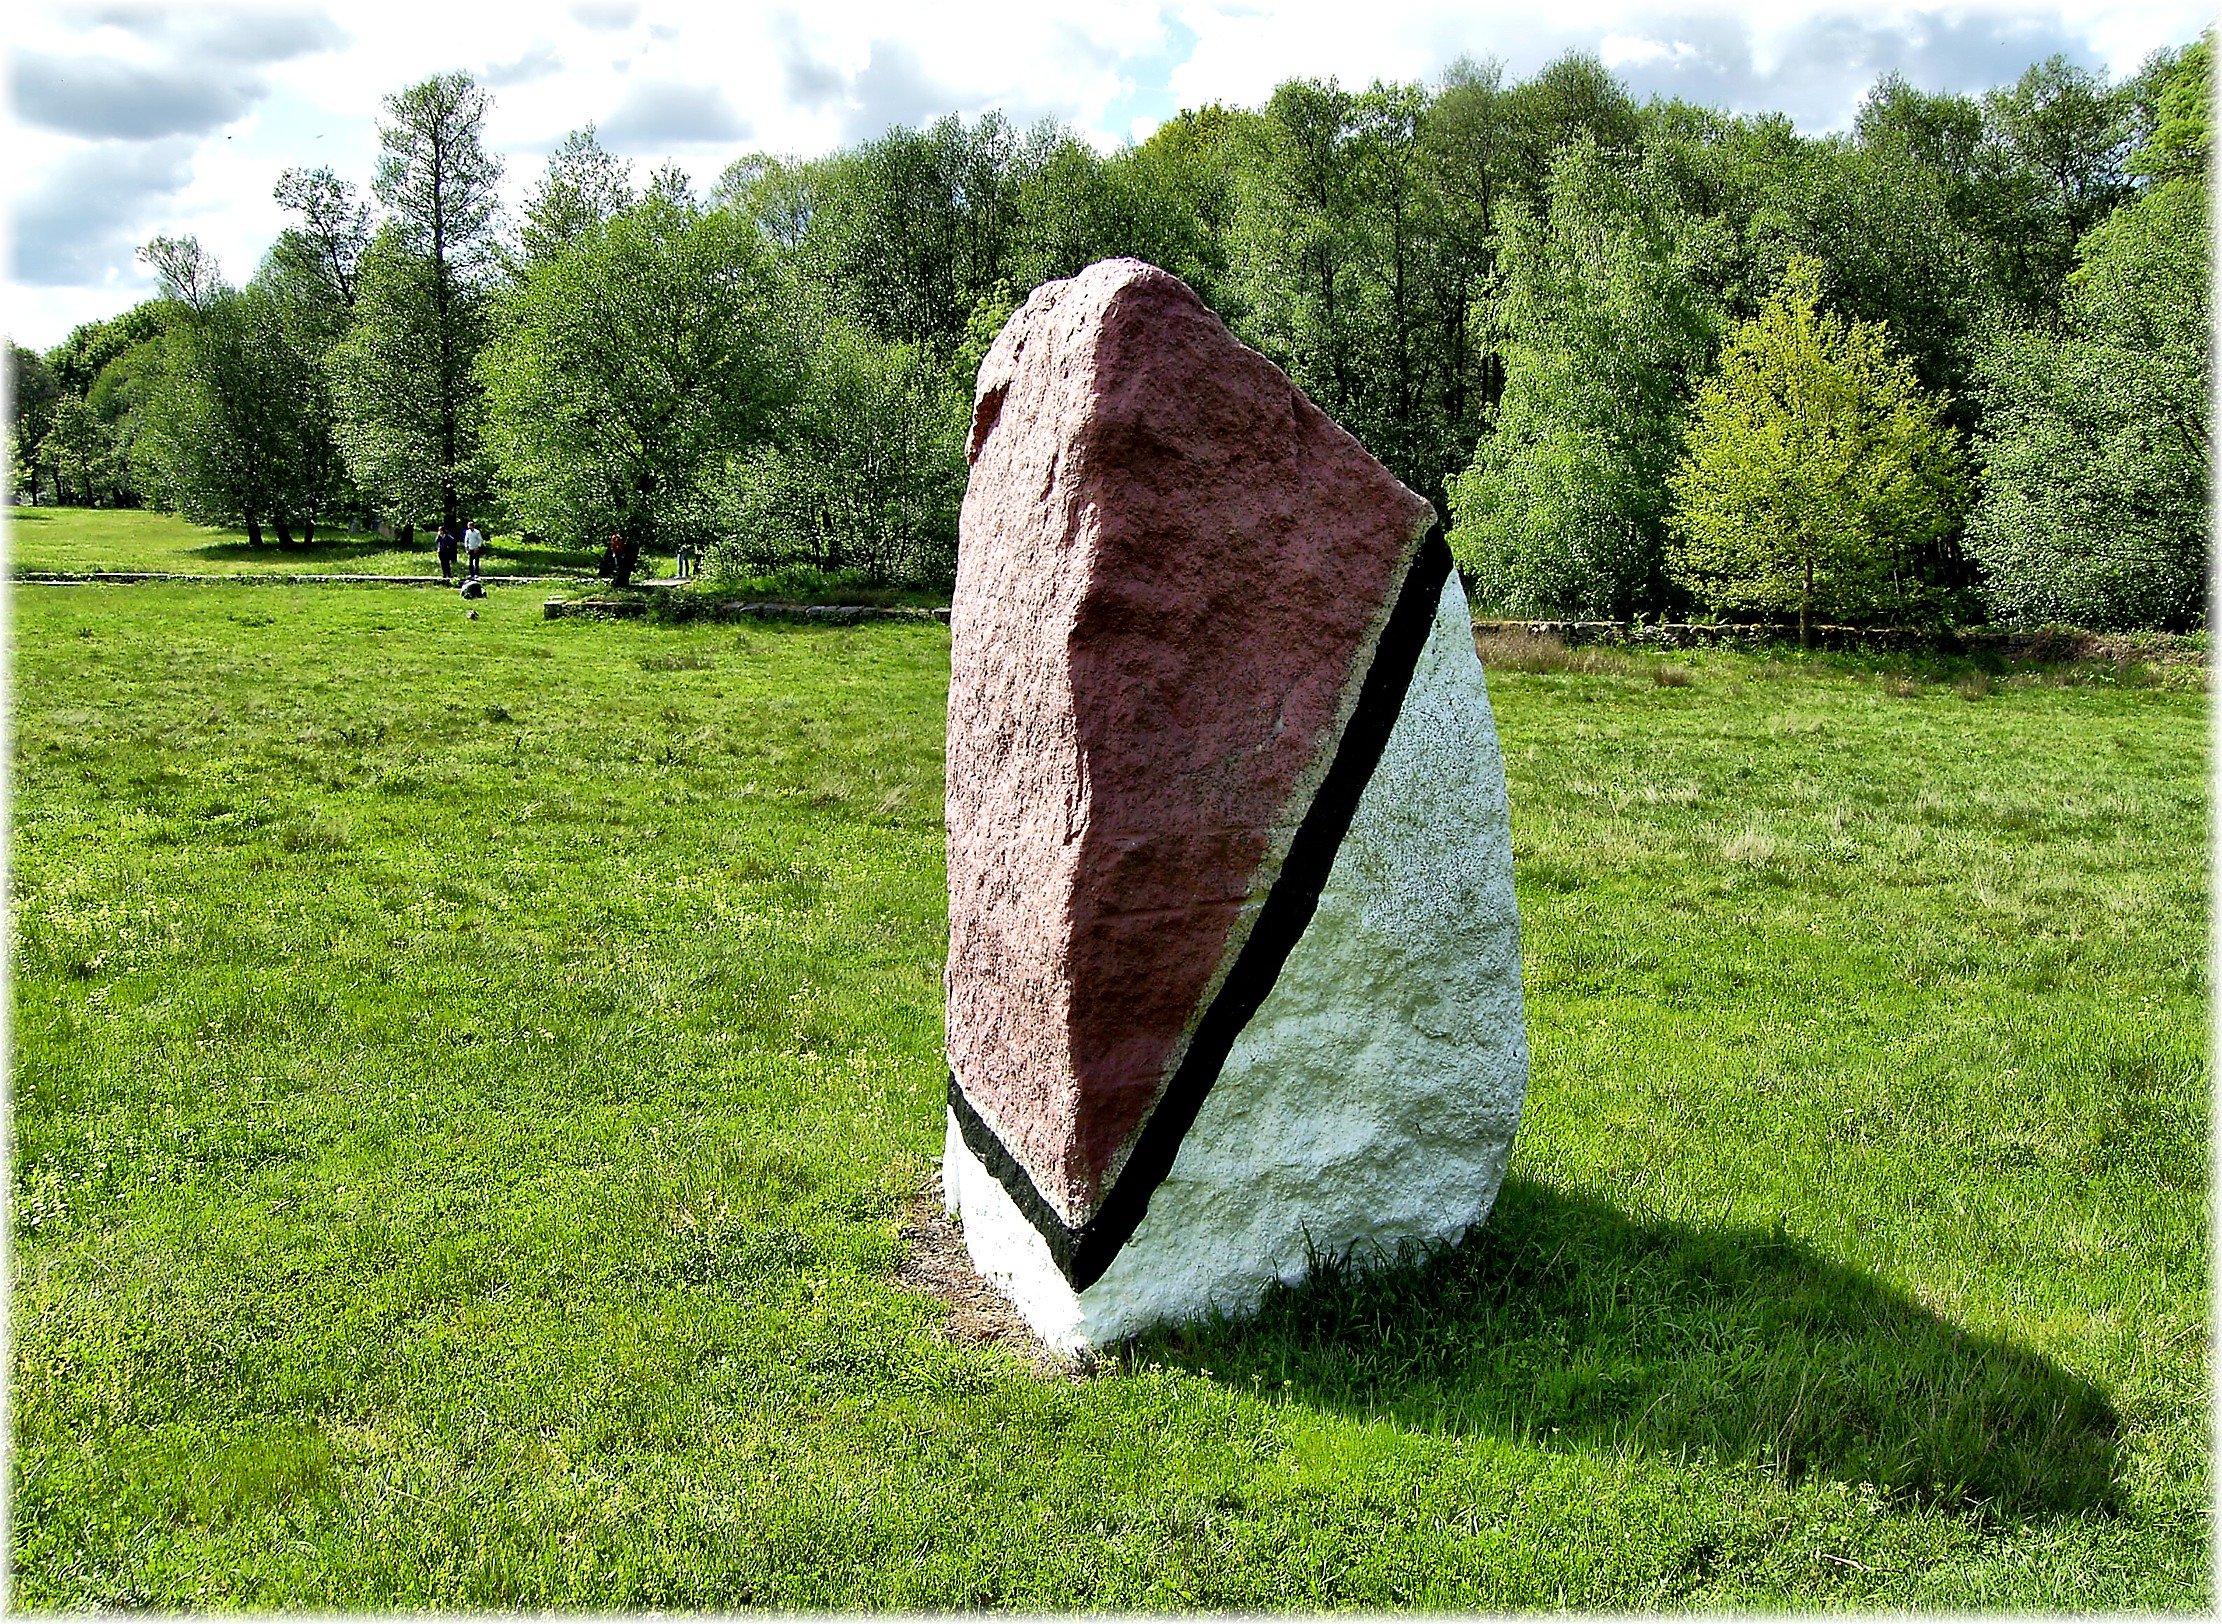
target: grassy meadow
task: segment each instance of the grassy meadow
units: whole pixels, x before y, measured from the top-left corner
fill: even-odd
[[[898,1282],[906,1223],[941,1146],[941,745],[948,633],[934,624],[679,626],[540,620],[537,593],[493,588],[475,621],[439,593],[19,585],[13,599],[12,1585],[20,1607],[1916,1608],[2208,1608],[2207,696],[2125,670],[2021,670],[1836,656],[1500,659],[1490,679],[1511,782],[1534,1074],[1512,1172],[1488,1229],[1457,1250],[1276,1295],[1254,1323],[1189,1327],[1076,1374],[947,1335],[948,1308]]]
[[[243,529],[195,525],[173,514],[150,510],[13,507],[8,510],[9,568],[18,571],[321,575],[338,574],[438,576],[439,568],[430,533],[419,532],[408,547],[373,533],[320,528],[314,542],[281,546],[267,530],[262,545],[252,543]],[[526,545],[519,536],[496,536],[482,562],[482,573],[489,576],[593,574],[598,561],[592,552],[547,545]],[[660,567],[643,573],[671,574],[671,559],[643,561]]]

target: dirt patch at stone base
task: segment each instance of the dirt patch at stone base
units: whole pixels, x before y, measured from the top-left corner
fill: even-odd
[[[1046,1374],[1081,1378],[1093,1372],[1094,1361],[1065,1354],[1042,1342],[1006,1298],[975,1271],[956,1220],[945,1212],[938,1172],[912,1197],[900,1234],[905,1252],[894,1276],[898,1287],[944,1304],[952,1311],[939,1328],[946,1339],[963,1347],[1000,1346],[1016,1354]]]

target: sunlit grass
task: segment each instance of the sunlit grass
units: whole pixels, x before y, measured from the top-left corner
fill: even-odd
[[[244,529],[194,525],[172,514],[140,509],[16,507],[7,510],[9,567],[13,571],[172,573],[181,574],[341,574],[438,576],[439,569],[430,534],[420,531],[408,547],[370,532],[349,533],[343,526],[320,527],[313,542],[281,546],[266,528],[263,544],[252,544]],[[593,553],[526,541],[515,535],[496,535],[482,562],[483,573],[493,575],[592,574],[597,561]],[[652,560],[642,573],[672,573],[670,559]]]
[[[418,591],[19,587],[15,593],[13,1563],[23,1606],[499,1607],[2201,1607],[2207,1605],[2205,697],[2011,672],[1966,695],[1951,668],[1716,654],[1672,658],[1689,681],[1662,687],[1644,664],[1491,673],[1511,781],[1535,1078],[1510,1181],[1489,1230],[1453,1253],[1276,1297],[1257,1322],[1160,1336],[1081,1381],[936,1336],[941,1309],[894,1286],[901,1217],[940,1149],[941,746],[947,631],[928,624],[721,627],[541,621],[537,593],[495,587],[474,623],[451,598]]]

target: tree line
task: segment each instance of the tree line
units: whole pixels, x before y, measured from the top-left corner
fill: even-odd
[[[639,177],[583,128],[558,146],[515,219],[498,204],[503,164],[483,137],[489,95],[466,75],[441,75],[387,98],[369,197],[329,170],[286,170],[276,192],[292,220],[251,278],[235,287],[190,237],[147,244],[162,295],[37,355],[15,346],[14,482],[36,500],[158,504],[283,544],[337,520],[420,524],[480,515],[583,547],[620,532],[649,550],[690,543],[728,572],[809,565],[885,581],[945,581],[953,569],[972,376],[993,335],[1034,285],[1119,253],[1172,269],[1444,515],[1478,604],[1516,615],[2020,620],[2179,628],[2204,622],[2210,38],[2115,82],[2054,57],[1979,98],[1877,82],[1847,135],[1805,138],[1782,116],[1733,117],[1672,99],[1638,104],[1594,58],[1574,53],[1515,83],[1490,63],[1459,62],[1435,86],[1287,81],[1261,107],[1184,110],[1143,143],[1103,156],[1064,127],[949,117],[816,158],[744,157],[701,197],[674,166]]]

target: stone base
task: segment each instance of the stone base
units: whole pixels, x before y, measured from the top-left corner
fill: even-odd
[[[1503,767],[1463,591],[1451,577],[1393,730],[1335,858],[1315,914],[1228,1057],[1139,1225],[1098,1280],[1077,1292],[1053,1262],[1048,1246],[950,1119],[942,1181],[976,1269],[1007,1294],[1045,1343],[1072,1350],[1118,1342],[1154,1324],[1251,1311],[1272,1281],[1300,1281],[1315,1254],[1378,1262],[1403,1242],[1453,1242],[1488,1216],[1505,1170],[1526,1091],[1527,1055]]]

